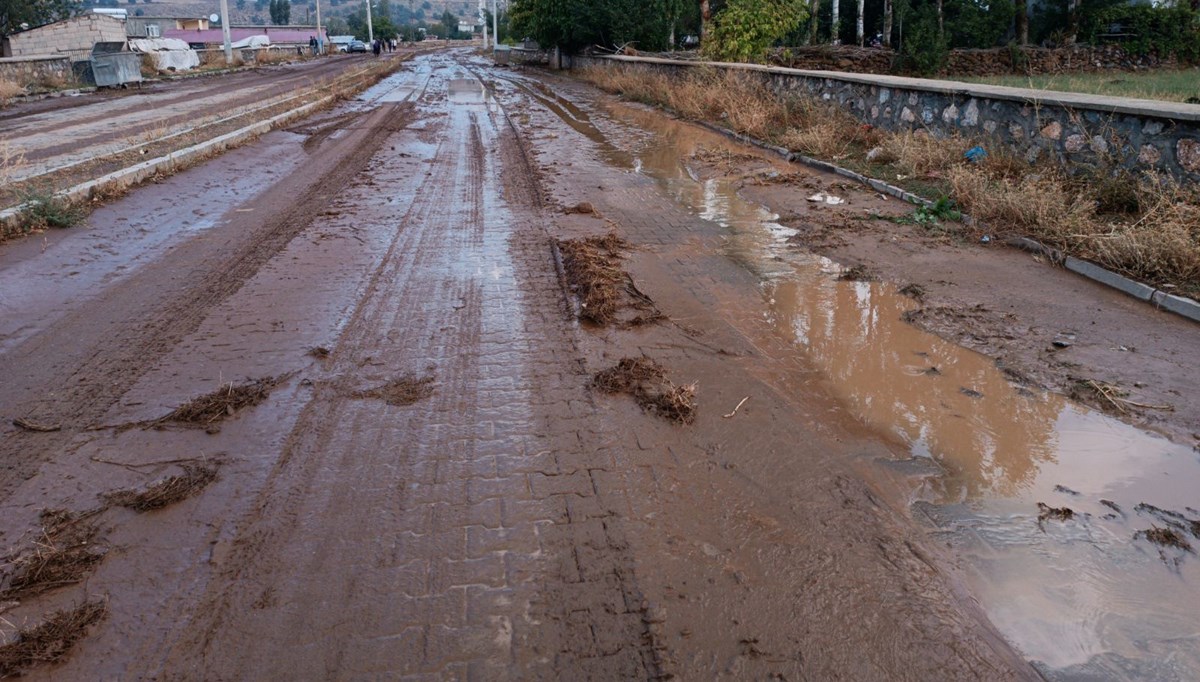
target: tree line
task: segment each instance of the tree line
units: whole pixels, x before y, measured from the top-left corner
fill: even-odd
[[[983,48],[1007,45],[1067,46],[1079,43],[1118,43],[1135,53],[1154,52],[1192,62],[1200,60],[1200,0],[1167,0],[1161,3],[1133,5],[1124,0],[808,0],[512,0],[513,32],[571,51],[596,46],[615,50],[629,45],[643,51],[661,51],[679,46],[686,36],[699,36],[703,51],[712,58],[743,61],[761,58],[770,46],[840,44],[891,48],[918,59],[935,57],[951,48]]]

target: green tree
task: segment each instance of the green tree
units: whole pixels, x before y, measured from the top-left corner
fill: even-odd
[[[290,15],[291,5],[290,0],[270,0],[269,7],[269,11],[272,23],[281,26],[290,24]]]
[[[629,43],[642,50],[661,50],[669,46],[673,18],[681,14],[683,0],[513,0],[510,12],[512,32],[517,37],[531,36],[543,47],[558,47],[570,52],[593,45],[615,48]]]
[[[83,12],[84,8],[82,0],[0,0],[0,35],[6,35],[21,30],[21,24],[27,24],[31,27],[35,27],[69,18]]]
[[[714,17],[706,42],[701,46],[707,56],[724,61],[742,61],[761,60],[770,46],[795,30],[808,17],[808,9],[806,0],[731,0],[724,9]]]
[[[326,29],[329,35],[345,35],[350,33],[350,28],[345,18],[335,16],[329,18],[326,22]]]

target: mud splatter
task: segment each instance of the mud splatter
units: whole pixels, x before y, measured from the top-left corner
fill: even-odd
[[[856,264],[844,270],[839,274],[837,279],[841,281],[874,281],[875,277],[865,265],[860,264]]]
[[[57,611],[43,622],[31,628],[21,630],[13,641],[0,647],[0,678],[16,677],[35,665],[56,662],[62,659],[79,639],[85,636],[88,628],[102,619],[107,614],[107,606],[103,601],[96,600],[86,602],[72,609]]]
[[[593,205],[588,202],[581,202],[573,206],[565,208],[563,212],[567,214],[595,215],[597,213]]]
[[[631,395],[642,408],[659,416],[678,423],[689,424],[694,421],[696,408],[695,394],[696,384],[677,386],[667,378],[665,369],[653,360],[643,358],[624,358],[615,366],[597,373],[593,378],[592,385],[603,392],[611,394],[624,393]]]
[[[926,293],[925,289],[920,284],[910,283],[901,287],[898,291],[900,294],[913,299],[919,302],[924,300]]]

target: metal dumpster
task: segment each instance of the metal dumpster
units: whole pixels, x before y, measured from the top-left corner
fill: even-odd
[[[97,42],[92,49],[90,63],[95,84],[99,87],[112,86],[118,86],[135,82],[140,84],[142,80],[141,67],[141,55],[125,50],[126,42]]]

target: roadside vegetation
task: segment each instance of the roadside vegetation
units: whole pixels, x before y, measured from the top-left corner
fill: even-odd
[[[15,97],[25,94],[25,88],[15,82],[7,80],[0,80],[0,108],[7,106],[10,101]]]
[[[1200,189],[1149,173],[1137,175],[1113,165],[1072,177],[1052,163],[1032,165],[986,140],[961,137],[935,137],[925,131],[891,132],[864,125],[845,112],[809,98],[779,98],[753,74],[697,69],[674,77],[633,66],[583,70],[583,78],[626,99],[667,108],[683,118],[703,121],[891,182],[932,200],[946,199],[979,222],[974,228],[958,227],[965,238],[989,234],[1029,236],[1061,250],[1155,285],[1172,285],[1191,295],[1200,291]],[[992,153],[979,162],[968,161],[963,152],[983,143]]]
[[[1106,66],[1125,69],[1200,63],[1200,5],[1194,2],[1133,5],[1107,1],[1036,3],[1026,0],[981,3],[974,0],[775,0],[512,0],[511,16],[514,35],[530,36],[547,48],[556,46],[568,52],[590,49],[631,52],[699,47],[705,58],[726,61],[767,61],[770,54],[819,45],[877,47],[883,60],[872,59],[875,70],[926,75],[945,72],[954,49],[1007,48],[1007,58],[988,65],[1020,74],[1048,71],[1087,71],[1097,67],[1088,56],[1034,65],[1023,47],[1116,46],[1124,57]]]
[[[1183,102],[1200,104],[1200,68],[1172,70],[1160,70],[1131,73],[1110,73],[1064,74],[1029,76],[1016,75],[981,77],[955,77],[963,81],[1052,91],[1086,93],[1100,95]]]

